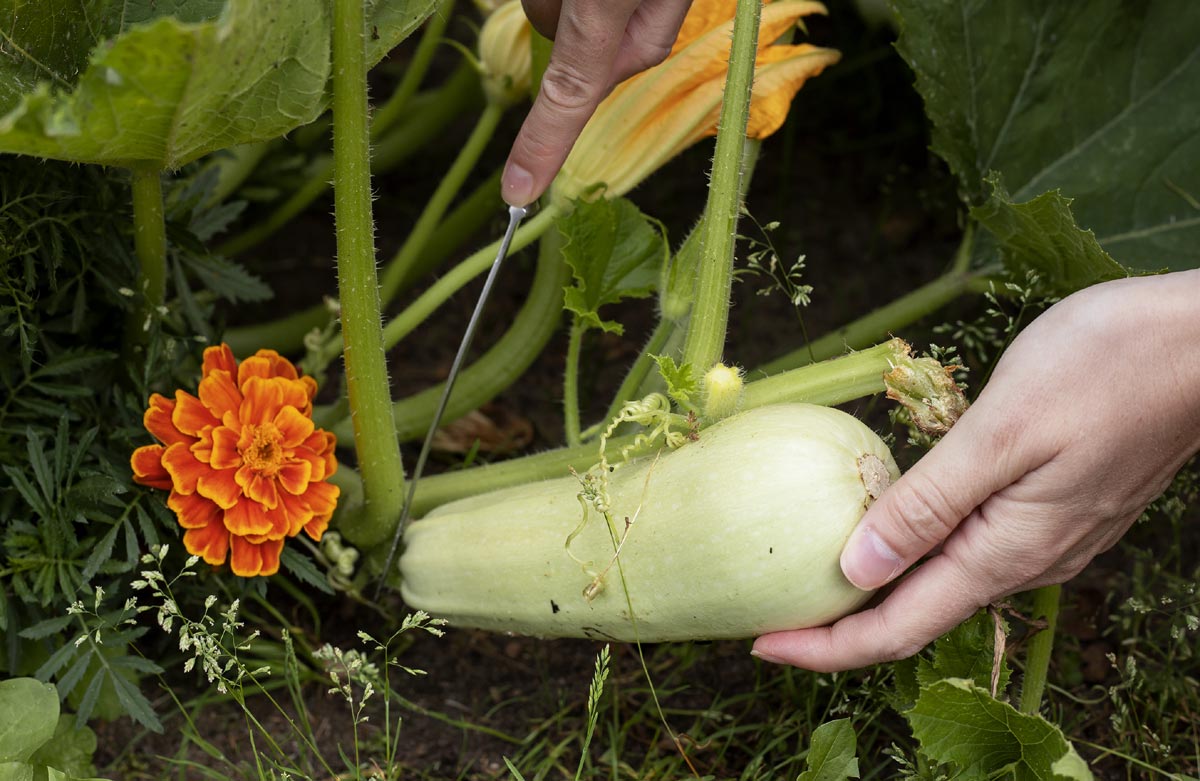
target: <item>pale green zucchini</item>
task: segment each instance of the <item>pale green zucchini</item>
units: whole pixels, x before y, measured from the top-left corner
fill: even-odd
[[[702,431],[698,440],[676,450],[625,465],[610,475],[609,491],[617,534],[625,534],[617,568],[612,537],[604,517],[590,507],[587,523],[566,549],[566,541],[583,517],[579,479],[570,477],[509,488],[444,505],[409,527],[399,566],[405,603],[461,626],[547,637],[583,637],[645,642],[748,637],[772,631],[825,624],[855,609],[869,596],[846,581],[839,568],[840,550],[868,505],[899,472],[886,446],[874,432],[852,416],[827,407],[791,403],[743,412]],[[585,591],[603,571],[600,592],[585,598]]]

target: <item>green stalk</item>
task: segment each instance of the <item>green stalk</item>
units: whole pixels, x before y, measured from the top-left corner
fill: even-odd
[[[423,33],[410,61],[405,68],[403,77],[392,94],[374,113],[369,134],[372,140],[377,140],[401,118],[429,69],[433,56],[442,40],[443,35],[452,13],[454,0],[443,0],[433,10],[427,19]]]
[[[381,294],[384,301],[392,300],[411,267],[422,254],[447,209],[488,144],[504,112],[504,107],[490,102],[479,117],[471,134],[424,208],[401,248],[385,268],[382,278]]]
[[[802,402],[826,405],[833,405],[884,392],[883,374],[891,370],[893,363],[908,355],[907,346],[898,338],[866,350],[797,369],[777,376],[747,383],[743,403],[745,409],[783,402]],[[454,500],[500,488],[568,475],[570,467],[582,472],[595,464],[598,457],[597,444],[591,443],[580,446],[564,448],[459,471],[421,478],[414,500],[413,517],[419,517],[433,508]],[[608,452],[619,452],[620,448],[633,442],[636,434],[608,440]]]
[[[1034,591],[1034,602],[1032,616],[1033,620],[1045,620],[1047,627],[1037,632],[1029,641],[1020,701],[1020,712],[1028,714],[1036,714],[1039,710],[1046,685],[1053,644],[1061,593],[1061,585],[1052,585],[1039,588]]]
[[[860,349],[919,320],[969,292],[978,275],[968,272],[953,270],[932,281],[874,310],[844,326],[815,340],[811,344],[788,353],[760,367],[765,374],[774,374],[838,355],[848,349]]]
[[[561,260],[561,236],[558,231],[550,231],[542,238],[535,277],[525,302],[506,333],[476,362],[461,371],[443,417],[443,422],[450,422],[492,399],[520,377],[550,340],[559,326],[564,288],[569,283],[569,267]],[[425,435],[442,392],[440,384],[395,403],[393,409],[397,434],[404,441]],[[332,428],[340,437],[348,430],[348,422],[343,420]],[[430,478],[422,478],[421,486]]]
[[[565,439],[568,448],[581,444],[578,378],[582,340],[585,329],[578,315],[573,315],[569,333],[563,385],[563,406]]]
[[[735,233],[741,202],[740,182],[754,71],[761,6],[761,0],[738,0],[731,51],[703,225],[702,252],[697,278],[696,299],[686,337],[684,357],[700,375],[722,358],[726,334],[733,273]]]
[[[385,325],[383,333],[384,344],[388,348],[393,347],[422,323],[439,307],[455,293],[472,280],[489,269],[499,247],[499,239],[468,257],[435,283],[401,313]],[[535,217],[520,227],[514,235],[510,247],[510,254],[522,249],[544,234],[560,213],[555,206],[548,206]]]
[[[494,215],[501,202],[499,195],[499,180],[501,171],[497,171],[493,176],[479,186],[458,206],[444,220],[428,241],[418,260],[399,281],[396,294],[402,293],[414,280],[422,277],[434,268],[461,244],[464,239],[472,235]],[[224,339],[238,355],[249,354],[262,347],[271,347],[283,353],[292,353],[302,349],[305,335],[326,325],[331,315],[325,304],[317,304],[275,320],[230,329],[225,332]]]
[[[371,203],[370,156],[365,45],[366,26],[362,0],[334,0],[333,49],[334,188],[339,287],[342,304],[342,327],[345,344],[345,375],[359,471],[363,479],[365,502],[360,522],[342,528],[357,545],[371,545],[388,538],[399,519],[403,502],[405,477],[390,410],[390,388],[383,346]]]
[[[373,169],[378,173],[390,170],[436,138],[455,117],[476,101],[481,93],[476,72],[468,65],[462,65],[440,88],[425,96],[418,95],[410,104],[406,122],[380,139],[375,153]],[[304,184],[262,221],[218,246],[216,250],[220,255],[232,256],[252,248],[275,233],[323,195],[329,189],[333,160],[330,156],[324,155],[314,159],[309,166]]]
[[[162,306],[165,297],[166,275],[166,232],[160,170],[153,167],[137,167],[132,170],[132,198],[135,253],[139,262],[141,274],[140,286],[143,297],[143,318],[137,324],[138,329],[142,329],[155,308]]]

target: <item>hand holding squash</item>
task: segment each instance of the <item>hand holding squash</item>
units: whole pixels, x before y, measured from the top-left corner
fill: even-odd
[[[926,554],[934,553],[902,579],[876,607],[844,618],[828,627],[769,634],[756,641],[754,653],[766,660],[822,671],[844,670],[909,656],[986,605],[1009,594],[1064,581],[1078,574],[1095,556],[1113,546],[1200,445],[1200,270],[1108,282],[1071,295],[1042,315],[1014,341],[976,402],[939,444],[895,484],[866,513],[844,549],[841,561],[845,576],[864,590],[890,583]]]

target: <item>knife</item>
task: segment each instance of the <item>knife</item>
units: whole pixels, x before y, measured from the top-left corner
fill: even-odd
[[[455,382],[470,346],[485,304],[503,262],[506,257],[516,229],[527,213],[526,207],[510,206],[508,210],[509,221],[495,258],[468,323],[444,385],[443,391],[426,435],[410,480],[407,494],[395,532],[391,541],[382,576],[376,588],[374,599],[378,601],[395,560],[403,532],[410,519],[413,500],[437,431]]]

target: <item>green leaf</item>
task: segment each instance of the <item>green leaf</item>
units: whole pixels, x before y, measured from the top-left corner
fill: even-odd
[[[978,686],[990,692],[995,656],[995,624],[988,611],[981,611],[977,615],[935,641],[931,656],[918,658],[916,669],[916,680],[920,687],[927,687],[943,679],[954,678],[971,680]],[[1007,689],[1011,671],[1006,661],[1002,655],[999,673],[997,691],[1001,694]]]
[[[7,762],[0,760],[0,781],[34,781],[34,773],[35,769],[32,765],[22,762]]]
[[[260,302],[272,299],[274,294],[271,288],[263,281],[235,262],[219,256],[186,253],[181,255],[181,260],[204,284],[207,289],[233,303],[244,302]]]
[[[600,318],[600,307],[628,298],[642,298],[651,294],[658,280],[660,266],[669,255],[669,248],[661,231],[628,200],[619,198],[577,203],[573,212],[559,221],[558,226],[566,240],[563,249],[563,257],[573,270],[575,284],[565,290],[564,306],[588,326],[621,335],[623,328],[618,322]]]
[[[694,374],[690,362],[677,365],[671,356],[663,355],[650,356],[655,360],[660,374],[667,386],[667,392],[670,397],[682,405],[687,405],[699,392],[699,384]]]
[[[947,679],[923,688],[915,707],[905,714],[924,755],[937,762],[952,762],[960,768],[964,778],[1008,777],[1019,781],[1042,781],[1059,778],[1080,780],[1092,779],[1092,774],[1059,729],[1040,716],[1023,714],[1008,704],[992,698],[985,689],[966,679]]]
[[[309,585],[326,594],[333,594],[334,592],[327,579],[317,568],[311,559],[297,552],[293,549],[285,546],[281,554],[281,565],[302,583]]]
[[[971,216],[988,229],[998,241],[1008,267],[1020,272],[1035,271],[1048,291],[1058,295],[1065,295],[1092,284],[1128,276],[1129,272],[1113,259],[1098,243],[1092,231],[1079,228],[1070,209],[1071,202],[1057,190],[1040,195],[1025,203],[1013,204],[998,175],[992,174],[986,180],[993,190],[985,203],[971,209]]]
[[[94,731],[87,726],[76,728],[73,717],[64,714],[59,716],[52,738],[34,753],[30,761],[36,765],[42,765],[61,771],[71,778],[87,778],[94,775],[92,759],[97,746],[97,739]]]
[[[820,726],[813,732],[808,755],[806,759],[807,769],[799,775],[797,781],[843,781],[847,779],[859,777],[859,769],[856,754],[856,736],[849,719],[844,718],[828,722]]]
[[[59,715],[59,699],[54,686],[29,678],[17,678],[0,681],[0,762],[27,762],[35,751],[53,736]]]
[[[329,4],[320,0],[63,0],[50,12],[34,12],[28,0],[0,0],[0,83],[0,150],[68,161],[174,169],[216,149],[273,138],[316,118],[327,105],[331,61]],[[411,32],[433,8],[436,0],[377,0],[370,4],[367,49],[372,65]]]
[[[98,43],[76,83],[61,75],[51,85],[43,80],[0,119],[0,150],[69,161],[124,165],[140,163],[173,170],[210,151],[241,143],[272,138],[315,118],[323,106],[329,71],[329,23],[326,5],[318,0],[231,0],[220,17],[188,22],[166,15],[127,29],[110,43]],[[20,0],[10,0],[3,16],[15,17]],[[193,6],[189,3],[174,3],[176,10]]]
[[[902,24],[898,49],[913,69],[933,127],[932,147],[956,173],[968,202],[978,205],[988,197],[983,178],[992,170],[999,171],[1019,204],[1054,189],[1070,200],[1079,225],[1094,232],[1098,243],[1123,265],[1141,270],[1178,269],[1200,266],[1200,112],[1180,109],[1200,104],[1200,4],[1157,0],[1131,4],[1122,0],[1095,0],[1082,12],[1076,4],[1032,0],[894,0]]]

